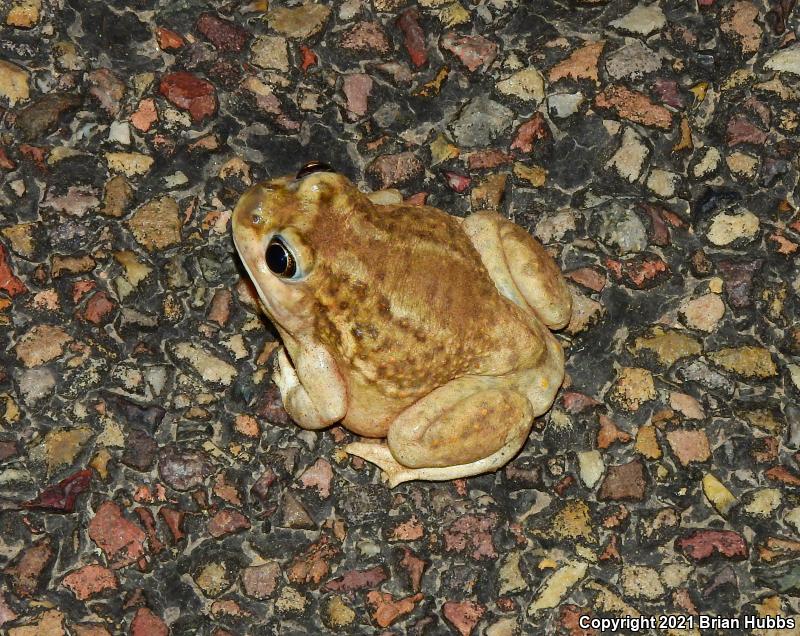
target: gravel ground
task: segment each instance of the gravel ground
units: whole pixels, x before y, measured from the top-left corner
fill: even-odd
[[[135,0],[6,0],[0,7],[0,632],[14,636],[345,634],[599,634],[578,617],[676,617],[645,634],[800,634],[800,628],[770,631],[766,616],[800,619],[800,301],[798,163],[800,112],[800,16],[794,1],[658,0],[652,2],[480,0],[338,0],[326,3]],[[276,333],[259,314],[230,240],[230,212],[242,190],[259,179],[291,173],[311,159],[328,161],[365,188],[398,187],[405,197],[458,214],[493,206],[528,229],[550,248],[569,279],[576,311],[560,337],[568,355],[566,384],[518,457],[498,473],[452,482],[383,486],[378,469],[341,452],[354,437],[342,428],[305,433],[289,421],[271,379]],[[741,620],[734,630],[700,628],[701,616]]]

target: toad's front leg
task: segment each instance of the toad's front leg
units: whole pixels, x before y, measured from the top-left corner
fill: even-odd
[[[278,367],[273,375],[273,379],[279,388],[284,407],[292,419],[304,429],[317,430],[326,427],[343,418],[347,408],[347,393],[345,383],[332,357],[321,346],[301,348],[296,356],[296,366],[292,364],[283,346],[278,353]]]
[[[456,379],[437,389],[402,412],[391,424],[386,444],[356,442],[345,447],[346,452],[359,456],[377,465],[385,472],[391,487],[410,480],[449,480],[493,471],[507,463],[526,442],[533,420],[533,410],[527,398],[511,388],[504,387],[497,379],[474,377]]]

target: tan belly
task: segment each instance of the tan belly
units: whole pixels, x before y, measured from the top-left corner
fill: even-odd
[[[397,415],[414,402],[417,398],[390,398],[382,394],[373,386],[367,384],[354,374],[348,380],[348,408],[342,423],[348,430],[364,437],[386,437],[390,425]]]

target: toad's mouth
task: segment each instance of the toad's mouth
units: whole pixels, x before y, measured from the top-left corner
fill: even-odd
[[[270,304],[266,296],[257,281],[258,280],[254,274],[248,262],[248,254],[244,248],[238,243],[236,235],[236,231],[235,227],[232,236],[234,244],[240,260],[261,301],[263,308],[268,315],[272,316],[271,312],[265,310],[269,309]]]
[[[258,214],[259,210],[253,210],[251,206],[241,206],[243,195],[233,212],[231,219],[231,233],[235,249],[243,266],[261,301],[262,307],[269,317],[274,318],[273,306],[264,291],[261,279],[266,274],[264,266],[258,267],[263,259],[263,252],[259,238],[252,228],[252,222],[254,214]]]

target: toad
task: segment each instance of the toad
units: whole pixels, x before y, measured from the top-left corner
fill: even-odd
[[[462,220],[430,206],[405,204],[396,190],[367,194],[323,163],[313,162],[293,177],[276,178],[250,187],[240,198],[232,215],[233,241],[265,311],[282,339],[274,378],[289,416],[302,428],[316,430],[338,423],[365,439],[348,444],[344,450],[381,467],[391,487],[410,480],[447,480],[493,471],[507,463],[524,445],[535,417],[549,410],[564,376],[564,352],[550,330],[565,327],[571,316],[571,294],[553,258],[525,230],[493,211],[479,211]]]

